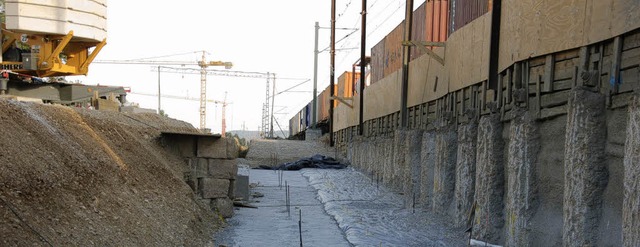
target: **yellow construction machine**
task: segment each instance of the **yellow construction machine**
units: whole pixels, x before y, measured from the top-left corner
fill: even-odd
[[[106,1],[102,0],[80,1],[53,1],[39,4],[33,1],[23,0],[14,0],[10,1],[0,1],[2,24],[2,60],[0,64],[0,69],[20,74],[41,77],[50,77],[80,75],[86,75],[90,64],[106,43]]]

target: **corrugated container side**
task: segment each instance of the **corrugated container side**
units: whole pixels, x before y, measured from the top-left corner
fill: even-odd
[[[451,15],[452,17],[450,24],[451,29],[451,33],[452,33],[469,23],[488,12],[490,8],[489,0],[451,0],[452,11]]]
[[[412,35],[411,40],[416,41],[427,41],[426,36],[426,7],[427,3],[426,2],[421,5],[413,12]],[[423,50],[416,47],[412,47],[411,52],[411,60],[413,60],[424,54]]]
[[[384,77],[385,77],[395,72],[401,68],[402,64],[402,45],[404,26],[404,21],[403,21],[387,35],[385,39],[385,58]]]
[[[384,77],[384,62],[385,58],[384,54],[385,50],[384,46],[385,44],[385,39],[382,39],[379,43],[372,47],[371,52],[371,84],[372,84],[380,80]]]
[[[329,96],[329,86],[326,86],[328,87],[324,90],[322,92],[318,97],[318,116],[317,121],[319,122],[320,121],[327,120],[329,116],[329,103],[330,105]]]

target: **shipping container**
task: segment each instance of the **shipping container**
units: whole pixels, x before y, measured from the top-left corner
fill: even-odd
[[[448,36],[449,14],[449,1],[445,0],[429,0],[413,11],[412,36],[411,40],[416,41],[439,42],[445,42]],[[376,82],[389,75],[399,70],[402,66],[402,44],[404,37],[404,20],[384,38],[384,47],[377,47],[380,43],[376,47],[372,48],[372,68],[373,72],[372,83]],[[414,47],[411,52],[411,61],[417,58],[424,54],[422,48]],[[380,53],[377,49],[384,49],[383,58],[375,57]],[[382,77],[377,73],[381,70],[383,71]],[[383,68],[379,69],[380,63],[381,61]],[[434,47],[428,47],[430,50]]]
[[[379,43],[372,47],[371,52],[371,84],[372,84],[384,78],[384,62],[385,56],[384,57],[385,48],[384,50],[385,41],[383,38]]]
[[[426,36],[426,2],[421,5],[413,12],[412,35],[411,40],[416,41],[427,41]],[[411,50],[411,60],[413,60],[424,54],[423,49],[418,48],[414,46]]]
[[[463,27],[474,20],[491,10],[490,0],[451,0],[451,20],[449,25],[450,29],[449,35],[450,34]]]
[[[346,72],[345,72],[338,78],[337,87],[338,85],[337,91],[336,91],[338,96],[344,98],[348,98],[353,97],[354,93],[355,86],[357,83],[360,77],[360,73]]]
[[[384,77],[385,77],[399,70],[402,66],[402,46],[404,27],[404,21],[403,21],[390,32],[385,38],[385,50],[384,54],[385,58],[384,67]]]

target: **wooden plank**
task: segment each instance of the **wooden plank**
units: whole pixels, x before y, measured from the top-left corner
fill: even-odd
[[[623,51],[624,51],[640,47],[640,30],[636,31],[635,31],[628,35],[624,37],[623,44]]]
[[[554,81],[554,90],[558,91],[567,90],[573,88],[574,84],[574,82],[573,78],[568,78],[570,79],[567,79],[559,81]]]
[[[556,62],[555,65],[553,79],[554,81],[565,80],[573,78],[574,70],[574,68],[578,65],[576,64],[577,60],[578,59],[573,59],[569,60],[565,60],[560,62]],[[555,84],[554,87],[555,89]]]
[[[622,52],[621,56],[620,67],[621,70],[629,69],[640,65],[640,47],[639,47]]]
[[[622,49],[622,39],[619,37],[614,38],[613,51],[612,63],[610,69],[610,78],[609,80],[610,90],[614,92],[618,92],[618,86],[620,83],[620,67],[622,56],[621,57]]]
[[[640,80],[639,75],[640,71],[640,67],[636,67],[632,68],[621,71],[621,77],[622,83],[620,84],[619,91],[620,93],[625,92],[633,91],[635,89],[640,88]]]
[[[561,105],[566,104],[567,104],[570,94],[571,90],[566,90],[562,91],[557,91],[553,93],[541,95],[541,108],[550,108]]]
[[[561,105],[561,106],[550,108],[548,108],[542,109],[540,116],[540,119],[547,119],[552,118],[558,116],[565,115],[567,112],[567,105]]]
[[[543,89],[542,87],[543,92],[549,92],[553,91],[553,83],[554,73],[555,63],[555,59],[553,54],[550,54],[546,56],[544,80]]]
[[[506,93],[505,104],[510,104],[513,97],[513,92],[512,85],[513,83],[512,68],[508,68],[506,72]]]

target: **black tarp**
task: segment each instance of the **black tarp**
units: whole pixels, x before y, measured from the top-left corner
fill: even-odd
[[[262,169],[277,170],[299,170],[303,168],[331,169],[342,169],[347,167],[349,165],[341,163],[334,158],[318,154],[307,158],[303,158],[293,162],[285,163],[279,165],[275,167],[272,167],[264,165],[258,167]]]

